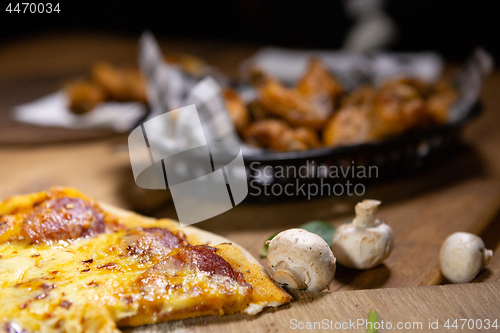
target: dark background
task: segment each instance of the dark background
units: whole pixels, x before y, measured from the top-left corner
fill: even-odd
[[[342,45],[346,33],[353,24],[352,19],[347,16],[341,1],[304,1],[295,3],[290,1],[236,0],[223,2],[205,1],[172,1],[140,2],[110,1],[106,2],[80,1],[73,3],[60,3],[61,14],[30,14],[7,13],[5,9],[9,2],[3,0],[0,15],[0,45],[21,37],[45,32],[64,31],[99,31],[139,35],[144,29],[150,29],[160,37],[188,37],[246,41],[283,46],[336,49]],[[385,3],[386,11],[393,19],[399,30],[399,39],[390,49],[400,51],[434,50],[451,60],[460,60],[467,56],[475,46],[482,46],[493,54],[498,62],[500,58],[500,40],[499,35],[500,1],[470,1],[390,0]]]

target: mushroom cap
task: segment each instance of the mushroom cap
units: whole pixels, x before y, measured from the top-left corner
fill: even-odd
[[[394,239],[392,229],[386,224],[378,220],[371,227],[357,226],[353,224],[345,224],[340,226],[336,231],[333,237],[332,244],[332,250],[339,263],[344,266],[357,269],[370,269],[382,263],[391,253],[394,245]]]
[[[267,259],[273,279],[279,283],[288,285],[292,288],[299,289],[305,289],[311,291],[321,291],[327,288],[333,280],[335,274],[336,264],[336,260],[328,244],[318,235],[302,229],[290,229],[280,233],[273,238],[269,244]]]
[[[487,265],[492,254],[492,250],[487,250],[482,239],[476,235],[464,232],[458,232],[449,236],[442,245],[440,253],[440,265],[443,276],[453,283],[467,283],[473,280],[483,267]]]

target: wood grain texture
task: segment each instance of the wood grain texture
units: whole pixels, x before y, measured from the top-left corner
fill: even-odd
[[[235,315],[223,317],[204,317],[127,329],[123,330],[128,333],[187,332],[213,333],[228,332],[264,332],[268,333],[283,332],[350,332],[365,333],[365,326],[350,326],[352,322],[366,319],[370,310],[378,311],[379,323],[383,321],[386,329],[379,329],[380,332],[498,332],[498,329],[467,329],[448,329],[444,327],[447,320],[463,319],[500,320],[500,283],[489,284],[488,283],[462,285],[421,287],[327,293],[310,293],[300,292],[294,293],[294,302],[285,308],[270,310],[254,317],[243,315]],[[298,329],[299,321],[304,324],[318,322],[316,329]],[[429,321],[436,322],[437,319],[439,329],[429,329]],[[396,329],[399,325],[410,325],[410,329]],[[344,329],[335,329],[335,323],[344,324]],[[320,326],[323,320],[327,321],[327,327]],[[392,329],[387,329],[388,325],[392,325]]]
[[[395,321],[459,318],[484,318],[500,314],[499,294],[500,268],[500,143],[500,114],[497,109],[500,104],[500,71],[496,71],[485,83],[482,98],[485,108],[483,115],[466,128],[463,136],[465,144],[457,154],[447,162],[412,175],[369,185],[363,197],[336,197],[271,204],[243,204],[221,215],[196,225],[240,243],[256,257],[266,238],[274,233],[314,219],[323,219],[334,224],[340,224],[353,217],[353,205],[365,197],[383,201],[379,215],[395,230],[395,251],[384,264],[370,271],[361,272],[339,267],[331,290],[337,292],[318,294],[297,292],[291,306],[269,311],[256,317],[238,316],[208,317],[137,329],[146,332],[170,330],[179,331],[228,332],[239,331],[288,332],[290,319],[314,320],[326,318],[340,320],[365,318],[371,308],[380,311],[381,319]],[[42,145],[0,144],[0,197],[40,190],[53,185],[75,186],[94,198],[128,209],[138,210],[153,216],[176,218],[175,209],[166,191],[142,191],[133,183],[125,137],[112,137],[107,139]],[[52,91],[58,80],[83,73],[94,59],[104,59],[118,62],[134,60],[136,39],[110,36],[56,36],[52,35],[18,42],[0,47],[0,114],[7,112],[4,105],[27,101],[36,95]],[[491,263],[476,279],[474,284],[456,286],[422,287],[446,283],[439,272],[438,255],[441,244],[447,236],[456,231],[468,231],[481,235],[488,247],[496,250]],[[208,60],[213,65],[234,76],[237,72],[237,63],[250,54],[254,46],[234,44],[175,40],[162,43],[171,50],[190,52]],[[31,129],[25,129],[15,135],[29,135]],[[0,135],[9,136],[0,122]]]

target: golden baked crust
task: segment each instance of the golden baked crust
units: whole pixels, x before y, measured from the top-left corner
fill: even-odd
[[[52,188],[43,192],[10,198],[0,203],[0,331],[13,332],[118,332],[117,326],[132,326],[213,314],[221,315],[239,312],[255,314],[268,306],[278,306],[290,301],[290,296],[272,282],[255,259],[239,246],[220,236],[192,227],[181,227],[176,221],[151,219],[89,199],[77,190],[66,188]]]

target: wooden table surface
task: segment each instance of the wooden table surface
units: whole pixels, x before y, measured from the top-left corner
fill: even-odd
[[[295,300],[291,305],[277,310],[269,310],[255,318],[245,316],[207,317],[136,329],[140,331],[174,330],[203,331],[233,331],[238,328],[274,332],[290,330],[289,320],[319,320],[326,318],[339,321],[366,317],[369,309],[379,310],[381,319],[394,321],[421,320],[426,326],[429,319],[466,318],[497,319],[500,314],[500,141],[500,70],[486,80],[483,92],[484,113],[463,132],[465,146],[458,154],[446,162],[413,175],[367,186],[367,193],[362,197],[336,197],[272,204],[243,204],[221,215],[196,225],[225,236],[242,245],[256,257],[268,235],[319,218],[338,225],[353,217],[353,204],[364,198],[380,199],[383,203],[379,214],[395,231],[395,249],[385,264],[368,271],[355,271],[338,266],[335,280],[331,287],[332,293],[316,293],[294,292]],[[45,189],[53,185],[72,186],[95,198],[128,209],[139,209],[157,217],[175,217],[175,210],[166,193],[159,191],[141,191],[133,183],[124,135],[74,141],[75,137],[62,138],[59,143],[41,144],[30,127],[9,127],[8,131],[0,134],[0,198]],[[136,37],[93,35],[44,35],[0,45],[0,122],[5,121],[11,107],[56,90],[62,80],[86,74],[92,61],[103,59],[118,63],[135,62],[137,43]],[[456,231],[467,231],[480,235],[495,253],[488,268],[481,273],[471,285],[417,288],[445,283],[439,271],[438,255],[441,244],[447,236]],[[162,47],[167,52],[187,52],[200,56],[232,77],[236,77],[238,63],[257,49],[256,45],[203,41],[163,40]],[[24,138],[23,144],[13,138]]]

